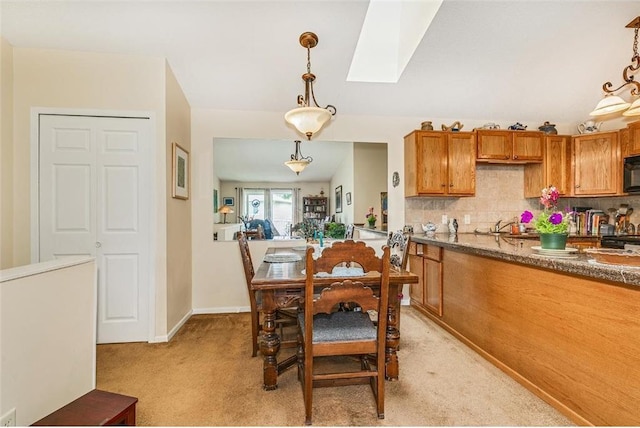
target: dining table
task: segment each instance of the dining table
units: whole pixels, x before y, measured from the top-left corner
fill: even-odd
[[[306,245],[295,247],[268,247],[263,260],[259,265],[251,282],[252,289],[261,292],[263,321],[262,334],[260,342],[260,351],[263,356],[263,389],[272,390],[277,388],[278,375],[296,363],[297,359],[296,354],[278,363],[281,340],[276,328],[276,309],[296,306],[304,294],[306,276],[304,272]],[[400,339],[399,324],[399,298],[404,284],[418,283],[419,279],[418,275],[391,265],[389,284],[389,298],[388,321],[386,336],[386,349],[385,376],[387,380],[397,380],[399,376],[399,366],[397,354]],[[314,279],[320,288],[336,281],[336,277],[328,275]],[[378,273],[370,272],[358,277],[358,281],[375,283]]]

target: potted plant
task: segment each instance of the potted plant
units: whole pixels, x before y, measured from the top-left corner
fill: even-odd
[[[377,218],[377,215],[374,214],[374,209],[373,207],[369,207],[369,209],[366,215],[366,219],[368,223],[369,228],[374,229]]]
[[[531,223],[540,236],[541,246],[544,249],[565,249],[572,212],[567,210],[563,212],[558,209],[559,192],[553,185],[548,188],[542,189],[542,193],[540,198],[540,202],[544,207],[543,211],[536,216],[530,211],[526,210],[521,215],[521,223]]]

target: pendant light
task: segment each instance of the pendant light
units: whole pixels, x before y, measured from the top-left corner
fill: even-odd
[[[638,34],[640,27],[640,16],[626,25],[626,28],[634,28],[633,55],[631,59],[631,64],[623,70],[622,76],[625,83],[614,89],[610,89],[614,86],[611,82],[604,83],[602,87],[606,95],[597,105],[595,109],[589,114],[592,116],[598,116],[623,111],[623,116],[631,116],[640,115],[640,98],[631,103],[614,94],[616,92],[628,85],[633,86],[630,92],[632,96],[640,96],[640,82],[634,80],[633,74],[640,69],[640,56],[638,53]]]
[[[316,101],[313,89],[313,83],[316,77],[311,71],[310,50],[317,45],[318,41],[317,35],[311,32],[305,32],[300,36],[299,41],[301,45],[307,49],[307,72],[302,75],[302,78],[305,83],[305,91],[304,95],[298,95],[297,102],[299,107],[291,110],[285,114],[285,120],[292,125],[301,133],[307,136],[307,140],[311,140],[312,135],[317,132],[330,120],[332,116],[336,114],[336,108],[331,105],[321,108]]]
[[[304,157],[300,151],[300,147],[301,141],[296,139],[295,154],[290,155],[290,160],[283,163],[290,168],[297,175],[305,169],[313,160],[311,156]]]

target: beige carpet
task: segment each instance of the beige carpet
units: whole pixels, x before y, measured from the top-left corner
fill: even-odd
[[[262,389],[262,358],[250,358],[249,314],[193,315],[169,343],[157,344],[136,343],[130,344],[99,345],[97,353],[97,387],[101,389],[138,397],[137,418],[138,425],[159,426],[297,426],[304,423],[304,409],[301,389],[294,368],[286,372],[279,378],[279,389],[267,392]],[[570,421],[412,308],[402,307],[400,363],[400,381],[386,383],[385,420],[377,420],[373,396],[368,385],[314,389],[314,425],[335,426],[461,426],[470,425],[513,426],[517,425],[544,426],[573,425]]]

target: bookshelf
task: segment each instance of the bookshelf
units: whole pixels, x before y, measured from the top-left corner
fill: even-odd
[[[305,219],[312,219],[318,222],[322,221],[327,215],[328,210],[327,201],[327,197],[303,197],[303,215]]]

